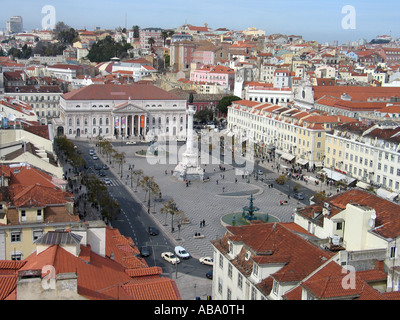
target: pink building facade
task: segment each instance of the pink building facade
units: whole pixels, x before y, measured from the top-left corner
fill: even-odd
[[[191,82],[204,83],[211,83],[219,85],[229,90],[233,90],[234,84],[235,74],[234,70],[228,67],[219,65],[214,66],[212,65],[204,65],[204,66],[195,70],[191,72],[190,77]]]

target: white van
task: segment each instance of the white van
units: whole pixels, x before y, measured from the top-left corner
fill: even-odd
[[[175,248],[175,252],[177,256],[183,259],[187,259],[190,258],[190,254],[181,246],[176,246]]]

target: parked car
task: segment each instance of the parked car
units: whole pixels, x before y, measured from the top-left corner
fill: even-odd
[[[94,154],[94,150],[92,149],[90,149],[89,154],[91,156],[95,155]]]
[[[264,174],[263,170],[259,169],[257,172],[258,175],[263,175]]]
[[[126,143],[127,145],[131,145],[132,144],[133,145],[137,143],[134,141],[127,141]]]
[[[201,257],[199,260],[200,263],[203,264],[213,266],[213,259],[209,257]]]
[[[102,168],[104,170],[108,170],[109,168],[105,163]]]
[[[101,170],[101,166],[97,164],[94,166],[95,171],[96,170]]]
[[[213,270],[212,269],[206,273],[206,276],[207,278],[212,280],[213,278]]]
[[[148,232],[150,235],[155,236],[159,234],[159,230],[154,227],[150,226],[149,225],[147,232],[148,230]]]
[[[180,263],[180,259],[177,257],[176,257],[174,253],[170,252],[163,252],[161,255],[162,259],[163,259],[172,264],[175,264]]]
[[[106,176],[105,172],[101,170],[99,172],[99,176],[103,177]]]
[[[142,246],[140,249],[140,254],[142,257],[146,257],[150,256],[150,251],[148,247],[146,246]]]
[[[98,160],[98,157],[95,153],[92,157],[93,160]]]
[[[177,256],[183,259],[187,259],[190,258],[190,254],[186,251],[186,249],[181,246],[176,246],[175,249],[174,249]]]
[[[299,200],[304,200],[304,196],[303,193],[295,193],[294,195],[294,199],[295,198]]]
[[[111,185],[111,182],[109,178],[105,178],[104,181],[106,185]]]

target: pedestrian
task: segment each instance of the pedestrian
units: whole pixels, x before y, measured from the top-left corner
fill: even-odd
[[[200,221],[200,228],[202,228],[202,221]]]
[[[205,227],[205,220],[203,218],[202,224],[203,222],[203,227]]]
[[[225,188],[226,187],[222,187],[222,192],[224,192]]]
[[[218,180],[217,178],[216,183],[218,186]]]

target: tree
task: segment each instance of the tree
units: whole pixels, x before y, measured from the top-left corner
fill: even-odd
[[[127,51],[133,47],[124,40],[118,43],[113,40],[111,36],[107,35],[103,40],[100,40],[93,44],[88,54],[87,58],[92,62],[102,62],[109,61],[113,56],[121,57],[126,55]]]
[[[213,120],[213,111],[210,109],[205,109],[198,111],[194,116],[196,120],[202,122],[206,122],[210,120]]]
[[[172,199],[169,200],[163,204],[163,206],[160,211],[167,216],[165,216],[165,221],[164,225],[167,225],[167,218],[169,213],[171,216],[171,231],[172,233],[174,229],[173,226],[173,220],[174,216],[175,216],[179,217],[179,221],[183,221],[184,219],[184,215],[183,211],[178,209],[174,200]]]
[[[135,25],[134,27],[133,25],[134,38],[139,38],[140,36],[140,31],[139,26]]]
[[[163,30],[161,33],[161,38],[162,36],[164,43],[164,47],[166,44],[166,40],[168,37],[169,32],[167,30]]]
[[[155,42],[154,38],[150,37],[148,40],[148,44],[150,44],[151,48],[152,48]]]
[[[217,109],[222,113],[226,115],[227,113],[227,107],[231,105],[233,101],[242,100],[241,98],[233,95],[229,96],[227,96],[223,98],[218,102]]]

